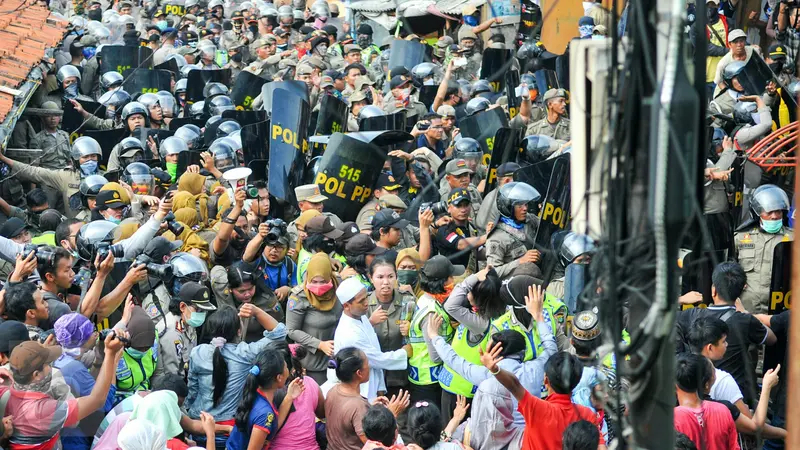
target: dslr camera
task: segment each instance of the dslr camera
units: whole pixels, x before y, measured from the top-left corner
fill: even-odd
[[[115,258],[123,258],[125,253],[124,249],[121,245],[117,244],[111,244],[106,242],[102,242],[97,245],[96,251],[96,255],[99,255],[101,261],[105,259],[110,252]]]
[[[175,216],[173,212],[169,212],[166,216],[164,220],[166,221],[168,229],[173,233],[176,237],[181,235],[184,230],[184,226],[177,221]]]
[[[55,253],[52,248],[45,245],[40,246],[35,244],[25,244],[24,248],[22,253],[23,257],[27,257],[32,251],[37,259],[37,264],[46,264],[50,266],[54,266],[55,257]]]
[[[286,235],[287,231],[287,223],[280,219],[272,219],[265,222],[270,228],[264,241],[268,244],[272,244],[278,241],[282,237]]]
[[[448,210],[448,204],[444,201],[440,201],[438,202],[427,202],[420,204],[420,211],[423,212],[427,210],[431,210],[436,217],[441,216],[447,214]]]
[[[134,265],[139,265],[144,264],[149,275],[156,277],[164,281],[170,280],[173,276],[173,267],[168,264],[157,264],[148,256],[144,254],[139,254],[134,261]]]

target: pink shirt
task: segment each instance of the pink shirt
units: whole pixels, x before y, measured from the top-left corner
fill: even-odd
[[[734,422],[728,409],[720,403],[707,401],[702,403],[701,408],[692,408],[680,406],[674,408],[674,426],[676,430],[685,434],[694,442],[697,447],[707,450],[740,450]]]
[[[316,418],[315,411],[318,405],[320,388],[313,378],[306,376],[302,379],[306,390],[293,402],[294,410],[287,417],[282,429],[277,434],[271,444],[272,448],[283,450],[320,450],[316,440]]]

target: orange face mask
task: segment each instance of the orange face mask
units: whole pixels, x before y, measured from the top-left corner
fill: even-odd
[[[447,283],[449,284],[444,285],[445,292],[440,294],[430,294],[438,303],[443,304],[447,299],[450,295],[452,291],[454,288],[454,282]]]

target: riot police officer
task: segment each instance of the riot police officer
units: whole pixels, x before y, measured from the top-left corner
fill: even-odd
[[[144,147],[139,139],[134,137],[127,137],[114,147],[111,152],[107,168],[109,172],[115,172],[132,163],[146,159]]]
[[[500,214],[499,221],[489,233],[486,245],[487,251],[487,264],[492,265],[497,272],[499,277],[504,278],[512,274],[515,269],[523,264],[536,264],[540,262],[541,255],[539,251],[534,249],[534,239],[539,222],[538,217],[529,210],[541,197],[538,191],[527,183],[519,182],[510,182],[500,187],[497,199],[497,206]]]
[[[558,264],[552,279],[548,285],[546,292],[551,295],[557,298],[563,298],[565,291],[565,284],[567,267],[571,264],[588,264],[595,249],[594,241],[585,235],[569,231],[560,241],[560,245],[554,250],[558,256]],[[571,305],[571,309],[574,309],[575,305]]]
[[[780,242],[788,242],[793,240],[793,231],[783,223],[790,206],[787,193],[777,186],[768,184],[759,187],[753,192],[750,202],[750,208],[754,214],[753,219],[756,223],[746,227],[741,227],[734,237],[736,242],[739,262],[747,276],[747,284],[741,296],[741,300],[745,309],[754,313],[766,313],[769,307],[770,297],[770,283],[772,278],[774,249]]]
[[[570,134],[570,123],[567,116],[566,102],[567,92],[563,89],[550,89],[544,94],[543,99],[547,112],[544,118],[529,125],[526,131],[525,135],[543,135],[551,137],[558,140],[568,141],[571,139]]]

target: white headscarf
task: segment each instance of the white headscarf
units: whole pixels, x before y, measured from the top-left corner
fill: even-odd
[[[166,450],[166,439],[162,432],[153,424],[143,419],[131,419],[123,428],[120,432],[117,440],[119,447],[123,450]]]

